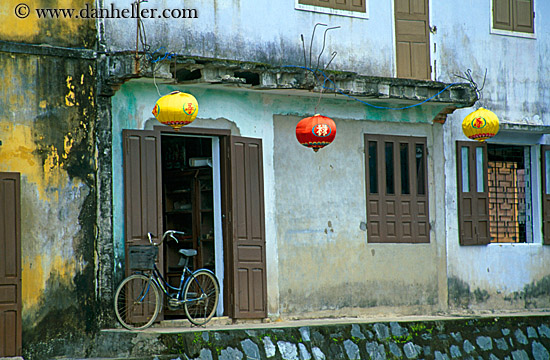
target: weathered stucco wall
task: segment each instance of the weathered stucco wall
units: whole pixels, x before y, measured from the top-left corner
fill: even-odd
[[[95,119],[95,66],[93,62],[49,57],[0,53],[3,70],[0,77],[5,86],[0,89],[0,98],[3,104],[0,108],[0,171],[21,172],[21,222],[23,319],[24,347],[26,351],[38,343],[46,342],[62,334],[85,332],[89,326],[93,326],[95,289],[94,233],[96,216],[94,143],[93,130]]]
[[[94,48],[97,39],[95,19],[71,18],[63,16],[55,17],[41,17],[36,13],[36,9],[52,9],[56,8],[77,9],[85,9],[87,3],[89,7],[93,7],[94,1],[86,0],[66,0],[53,2],[49,0],[35,0],[24,3],[18,0],[3,0],[0,4],[0,16],[2,20],[0,24],[0,40],[17,42],[21,43],[46,44],[53,46],[87,48]]]
[[[535,1],[535,39],[491,34],[491,2],[468,1],[460,6],[449,6],[443,3],[432,2],[432,18],[438,32],[431,37],[438,47],[434,56],[437,62],[437,80],[453,82],[459,80],[452,74],[461,74],[469,68],[481,88],[485,69],[488,71],[482,99],[475,105],[487,108],[495,112],[503,123],[517,123],[529,125],[549,125],[548,105],[550,101],[547,79],[549,73],[550,59],[548,46],[550,38],[545,30],[549,26],[550,3],[543,1]],[[541,245],[540,198],[540,151],[537,145],[532,150],[532,174],[534,218],[534,244],[493,244],[486,246],[460,246],[457,213],[456,140],[467,140],[462,131],[461,124],[464,117],[473,110],[464,109],[450,115],[445,126],[445,156],[446,188],[449,295],[450,305],[454,308],[546,308],[550,306],[550,247]],[[526,145],[534,145],[544,138],[525,133],[502,132],[494,138],[494,143]]]
[[[332,144],[316,153],[300,145],[295,138],[294,129],[300,118],[276,116],[275,121],[275,143],[282,145],[275,147],[274,158],[281,303],[281,312],[286,314],[316,312],[324,309],[336,314],[341,309],[392,306],[391,312],[428,311],[444,306],[445,293],[440,293],[445,287],[444,273],[445,243],[442,219],[434,215],[443,211],[443,179],[437,175],[438,164],[442,161],[441,153],[442,143],[440,138],[441,126],[423,124],[348,120],[336,119],[337,136]],[[365,166],[364,133],[385,134],[427,137],[428,146],[429,208],[432,227],[429,244],[368,244],[368,234],[360,224],[366,221]]]
[[[391,76],[394,72],[393,8],[391,2],[369,1],[370,19],[364,19],[315,13],[307,11],[295,10],[294,0],[283,1],[255,0],[227,0],[207,2],[196,0],[185,1],[184,6],[180,1],[166,0],[162,1],[151,1],[141,4],[142,9],[158,9],[159,13],[165,9],[197,9],[198,18],[142,19],[148,43],[153,51],[158,49],[160,53],[169,52],[185,55],[260,62],[278,65],[304,65],[304,54],[300,35],[303,34],[308,58],[312,31],[316,23],[324,23],[330,27],[341,26],[341,28],[328,31],[326,45],[320,64],[328,63],[334,50],[339,52],[329,68],[337,70],[352,70],[366,75]],[[136,50],[136,19],[105,19],[105,39],[109,50]],[[316,66],[318,56],[322,48],[324,27],[318,26],[313,44],[312,67]],[[130,1],[116,1],[118,8],[130,7]],[[112,0],[103,0],[103,8],[110,8]]]
[[[86,335],[90,330],[98,327],[95,284],[96,176],[94,129],[96,121],[96,66],[94,60],[75,51],[66,51],[59,47],[86,47],[95,44],[95,22],[55,21],[39,20],[31,14],[26,20],[18,19],[14,14],[15,7],[21,1],[1,1],[0,40],[4,40],[0,54],[1,82],[0,97],[0,171],[20,172],[21,176],[21,228],[23,349],[26,358],[40,352],[42,359],[64,340]],[[28,46],[36,43],[58,46],[56,55],[48,54],[46,47]],[[35,1],[31,6],[51,7],[51,1]],[[66,6],[81,6],[85,1],[66,1]]]
[[[337,119],[345,107],[348,120],[337,120],[338,134],[334,143],[316,154],[300,145],[295,139],[295,127],[300,118],[311,114],[317,103],[318,97],[285,96],[237,89],[220,90],[212,87],[159,85],[160,94],[165,94],[176,89],[192,93],[199,101],[200,111],[197,119],[189,127],[221,128],[231,129],[233,134],[263,139],[269,314],[273,316],[297,314],[350,307],[401,306],[411,311],[425,306],[432,309],[446,307],[444,226],[443,219],[437,221],[435,214],[443,212],[443,178],[435,176],[442,159],[441,124],[428,124],[434,115],[432,108],[401,111],[371,109],[355,101],[328,97],[320,102],[318,111]],[[366,222],[363,134],[367,133],[426,136],[428,140],[429,153],[428,168],[432,227],[430,244],[406,245],[367,245],[366,231],[360,229],[361,222]],[[159,124],[150,113],[158,97],[154,84],[132,81],[123,85],[113,98],[113,132],[114,238],[116,242],[118,270],[122,272],[124,204],[123,200],[122,129],[144,129]]]

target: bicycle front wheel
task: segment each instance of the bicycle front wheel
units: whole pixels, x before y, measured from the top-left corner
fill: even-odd
[[[118,321],[126,328],[132,330],[140,330],[151,326],[156,319],[160,311],[162,303],[162,296],[157,286],[149,277],[139,274],[135,274],[128,277],[122,281],[115,294],[115,311]]]
[[[190,322],[196,325],[204,325],[212,318],[215,313],[218,304],[219,296],[219,284],[214,274],[207,270],[203,269],[194,272],[187,282],[184,289],[184,309],[187,317]]]

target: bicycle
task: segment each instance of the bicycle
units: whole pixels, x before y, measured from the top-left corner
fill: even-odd
[[[154,323],[163,306],[163,294],[167,296],[169,309],[178,309],[183,307],[186,317],[192,324],[200,326],[206,324],[213,316],[217,308],[219,297],[219,283],[214,273],[207,269],[190,270],[187,266],[189,259],[197,254],[197,250],[191,249],[181,249],[177,252],[182,256],[178,265],[183,267],[179,287],[172,286],[164,278],[155,263],[158,253],[158,248],[167,236],[179,243],[176,235],[185,235],[182,231],[168,230],[163,235],[159,243],[153,242],[151,233],[147,233],[151,245],[135,245],[129,247],[129,260],[131,269],[139,269],[139,271],[125,278],[118,287],[116,291],[114,304],[116,316],[121,325],[130,330],[139,330],[146,329]]]

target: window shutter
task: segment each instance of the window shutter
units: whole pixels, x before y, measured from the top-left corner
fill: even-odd
[[[486,143],[463,142],[457,141],[457,175],[459,226],[459,237],[461,245],[484,245],[490,243],[489,212],[487,169],[487,147]]]
[[[429,21],[428,0],[396,0],[394,12],[395,23],[397,78],[431,79],[431,73],[429,45]]]
[[[493,28],[497,29],[508,30],[513,30],[512,13],[512,0],[493,0]]]
[[[331,4],[330,7],[334,9],[343,10],[349,10],[349,3],[352,1],[350,0],[331,0]]]
[[[362,12],[366,12],[366,5],[365,0],[347,0],[350,2],[349,6],[349,10],[352,11]]]
[[[328,6],[328,0],[324,2],[326,4],[324,5],[320,5],[319,2],[321,0],[299,0],[298,3],[301,4],[305,5],[320,6]]]
[[[366,191],[368,238],[368,243],[429,243],[429,223],[427,175],[427,153],[426,138],[416,137],[390,136],[364,134],[365,149]]]
[[[542,210],[543,244],[546,245],[550,245],[550,145],[544,145],[540,148],[542,153],[541,156],[542,164],[541,168],[542,178]]]
[[[316,6],[328,8],[332,9],[353,11],[360,12],[366,12],[366,0],[298,0],[299,4]]]
[[[534,33],[534,17],[533,0],[513,0],[513,15],[514,13],[513,22],[513,30],[516,31],[530,33]]]

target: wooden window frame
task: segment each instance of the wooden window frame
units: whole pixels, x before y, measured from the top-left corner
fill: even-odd
[[[542,234],[543,236],[542,241],[543,245],[550,245],[550,191],[547,191],[547,185],[546,187],[547,178],[550,172],[550,168],[546,168],[546,151],[550,151],[550,145],[541,145],[541,191],[542,213]]]
[[[354,6],[352,2],[357,0],[343,0],[344,1],[349,1],[349,4],[339,4],[335,1],[343,1],[341,0],[328,0],[324,1],[320,0],[295,0],[295,9],[299,10],[315,12],[327,14],[368,19],[369,17],[369,0],[362,0],[364,5]],[[326,5],[322,3],[326,1]]]
[[[468,141],[456,141],[457,167],[457,189],[458,205],[459,239],[460,245],[486,245],[491,244],[488,192],[488,157],[487,144]],[[470,160],[469,164],[470,172],[470,180],[469,184],[470,190],[476,188],[477,180],[473,152],[477,148],[483,148],[484,157],[483,162],[483,180],[484,192],[475,194],[471,191],[468,192],[469,197],[475,199],[486,199],[485,206],[480,203],[472,207],[474,214],[464,214],[464,194],[462,190],[462,161],[461,148],[465,146],[469,148]],[[541,172],[540,177],[541,183],[540,190],[536,191],[532,187],[531,192],[531,198],[540,197],[542,210],[542,214],[540,214],[542,231],[543,235],[542,240],[542,245],[550,245],[550,191],[547,195],[546,179],[550,170],[546,168],[546,151],[550,151],[550,145],[542,145],[540,150]],[[476,236],[466,236],[465,231],[465,221],[471,222],[473,227],[477,226],[481,223],[486,222],[487,236],[476,234]],[[537,241],[525,243],[528,244],[541,244]],[[533,218],[533,231],[535,231],[535,221]],[[495,243],[494,244],[502,245],[503,243]],[[537,216],[534,212],[532,216]],[[529,166],[534,163],[531,161]]]
[[[381,135],[364,134],[365,160],[366,205],[368,233],[368,243],[430,243],[429,200],[427,163],[428,154],[427,137]],[[392,176],[393,190],[388,193],[387,188],[388,184],[386,167],[387,161],[385,146],[389,143],[393,143]],[[423,158],[420,170],[423,177],[423,187],[419,189],[416,150],[420,144],[423,149]],[[403,191],[402,177],[403,159],[407,159],[407,173],[408,193]],[[372,160],[369,150],[371,142],[376,144],[376,164],[372,175],[370,167]],[[401,144],[408,144],[405,158],[403,158],[400,149]],[[376,189],[371,188],[371,174],[377,185]]]
[[[457,141],[456,145],[457,159],[457,186],[458,208],[459,234],[460,245],[486,245],[490,243],[488,185],[487,176],[487,144],[469,141]],[[483,187],[483,191],[478,191],[478,170],[476,164],[476,153],[477,149],[482,149],[483,156],[483,160],[481,172],[483,176],[481,183]],[[463,187],[463,167],[462,148],[468,148],[468,159],[467,168],[469,175],[468,181],[465,183],[469,186],[466,192]]]
[[[535,39],[536,38],[535,25],[535,0],[526,0],[530,1],[531,9],[531,21],[533,23],[529,26],[523,26],[517,23],[518,16],[517,12],[518,6],[518,1],[526,1],[524,0],[491,0],[491,34],[512,36]],[[496,23],[498,20],[496,15],[497,7],[499,6],[498,2],[508,2],[507,6],[509,7],[510,15],[509,22]]]

